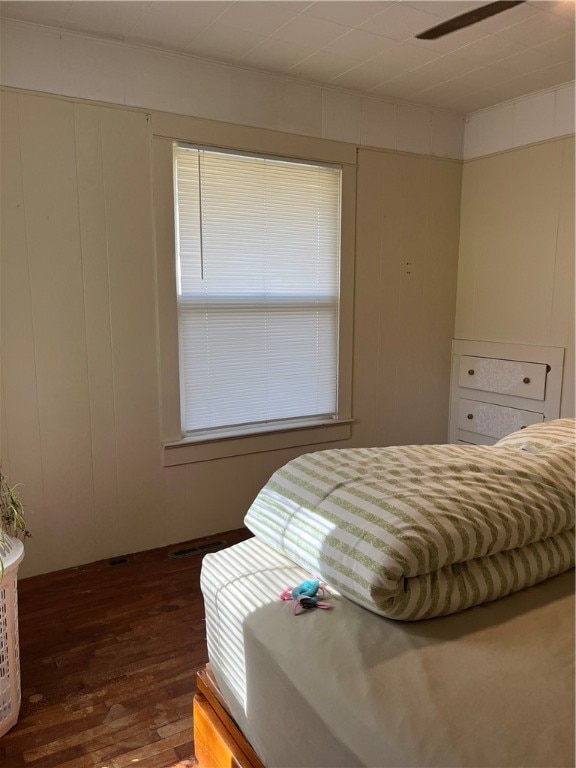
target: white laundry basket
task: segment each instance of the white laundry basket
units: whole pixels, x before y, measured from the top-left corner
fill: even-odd
[[[0,738],[17,722],[21,701],[18,626],[17,591],[17,576],[18,568],[24,554],[24,548],[22,542],[10,537],[6,537],[6,543],[0,546],[0,556],[4,565],[4,570],[0,583]]]

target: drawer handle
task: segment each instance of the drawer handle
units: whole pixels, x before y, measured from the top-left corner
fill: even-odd
[[[524,377],[523,379],[523,383],[528,384],[529,384],[531,380],[530,379],[529,377]]]
[[[468,374],[472,376],[475,372],[474,369],[469,369],[468,372]]]
[[[473,414],[469,413],[468,415],[467,413],[467,419],[472,420],[473,418]]]

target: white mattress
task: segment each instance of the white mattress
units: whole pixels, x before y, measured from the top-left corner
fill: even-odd
[[[216,680],[233,716],[266,766],[313,768],[368,766],[375,768],[457,766],[461,768],[574,766],[574,571],[513,595],[452,616],[411,623],[386,620],[342,598],[335,598],[332,611],[311,610],[296,618],[278,598],[280,591],[311,576],[255,538],[203,558],[201,585],[205,600],[209,656]]]

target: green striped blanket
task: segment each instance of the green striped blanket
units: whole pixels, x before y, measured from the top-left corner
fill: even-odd
[[[413,620],[448,614],[509,594],[567,570],[574,565],[574,443],[562,443],[536,454],[504,446],[473,446],[451,445],[329,450],[303,455],[277,471],[259,494],[245,517],[246,526],[258,537],[360,605],[392,619]]]
[[[565,418],[541,423],[534,424],[507,435],[498,441],[497,445],[533,452],[537,452],[549,449],[559,445],[576,442],[576,418]]]

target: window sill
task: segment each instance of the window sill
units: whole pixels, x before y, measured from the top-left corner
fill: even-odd
[[[353,419],[340,419],[286,426],[275,425],[269,428],[260,428],[258,432],[241,433],[236,431],[226,433],[189,436],[177,441],[163,444],[163,466],[172,466],[281,449],[350,439]]]

